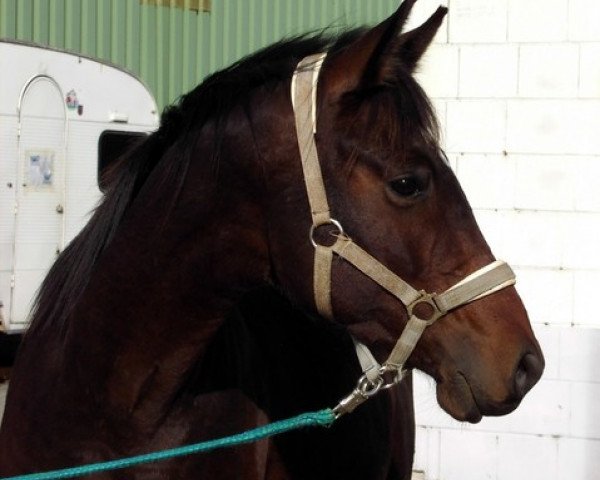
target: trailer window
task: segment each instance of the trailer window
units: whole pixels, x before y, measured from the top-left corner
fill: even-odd
[[[103,174],[107,168],[116,160],[125,153],[137,143],[147,137],[147,133],[143,132],[117,131],[104,131],[100,136],[98,150],[98,184],[101,191],[104,192],[107,186],[105,181],[103,181]]]

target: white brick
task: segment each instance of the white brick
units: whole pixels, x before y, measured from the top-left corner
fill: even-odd
[[[578,92],[579,49],[577,45],[562,44],[564,45],[537,45],[521,46],[519,64],[519,93],[520,97],[537,98],[547,98],[576,97]]]
[[[484,100],[478,101],[449,101],[447,107],[447,147],[449,152],[458,153],[462,152],[479,153],[501,153],[505,147],[506,107],[505,102]]]
[[[581,211],[596,212],[600,212],[600,191],[598,182],[593,179],[600,179],[600,156],[594,157],[582,157],[577,160],[575,198],[576,209]]]
[[[439,124],[440,132],[440,137],[441,146],[445,149],[446,125],[446,109],[447,111],[446,101],[437,99],[432,99],[431,102],[434,108],[437,119]]]
[[[428,434],[430,429],[423,427],[418,427],[417,425],[415,432],[415,453],[413,465],[413,470],[423,471],[427,471],[427,450]]]
[[[528,267],[545,267],[558,268],[561,263],[564,242],[562,222],[564,221],[564,216],[549,213],[537,212],[519,212],[515,214],[509,230],[505,231],[504,259],[517,266]]]
[[[515,480],[519,479],[536,480],[558,480],[557,466],[558,448],[558,439],[552,438],[541,438],[533,436],[507,435],[501,435],[499,443],[499,459],[497,480]]]
[[[570,154],[595,155],[600,149],[600,101],[591,100],[569,101],[548,100],[544,101],[538,100],[508,101],[507,128],[507,147],[510,152],[519,153],[531,153]]]
[[[568,438],[559,438],[558,463],[558,480],[597,480],[600,469],[600,441],[595,440]]]
[[[507,0],[484,1],[478,0],[453,0],[451,6],[449,13],[449,42],[504,42],[507,37]]]
[[[511,45],[486,45],[484,46],[462,46],[460,50],[460,73],[459,96],[465,98],[482,97],[487,98],[510,97],[516,96],[518,75],[518,47]]]
[[[460,427],[461,423],[455,420],[440,407],[437,401],[436,394],[436,383],[432,378],[422,372],[416,372],[413,377],[414,383],[414,396],[416,424],[422,426],[448,428],[456,428]]]
[[[532,324],[533,330],[542,350],[545,361],[545,367],[542,380],[557,380],[559,377],[560,351],[560,334],[563,328],[570,328],[568,327],[561,327],[538,324]]]
[[[456,98],[458,91],[458,47],[453,45],[441,44],[434,44],[427,52],[421,61],[418,68],[417,79],[430,97],[443,98]]]
[[[476,209],[507,209],[514,207],[514,189],[515,163],[512,157],[500,155],[463,155],[458,157],[458,178],[472,207]]]
[[[474,425],[461,423],[453,419],[440,408],[435,400],[435,393],[425,396],[422,391],[415,391],[416,424],[423,428],[439,428],[443,431],[452,430],[490,432],[519,433],[537,435],[564,435],[569,433],[569,414],[570,386],[569,382],[542,379],[526,396],[519,407],[513,412],[508,415],[499,417],[484,417],[480,423]],[[558,349],[557,343],[553,348]]]
[[[597,299],[600,288],[600,271],[579,271],[574,273],[574,304],[573,309],[574,323],[577,325],[600,328],[600,317],[591,306]]]
[[[592,212],[600,212],[600,194],[597,183],[591,179],[600,179],[600,157],[571,156],[567,155],[562,156],[535,155],[512,155],[516,162],[516,197],[515,206],[520,209],[553,210]]]
[[[509,257],[510,251],[510,247],[509,243],[510,237],[514,229],[514,214],[509,212],[497,212],[486,210],[475,210],[474,213],[479,227],[491,249],[497,258],[501,258],[510,263],[513,260]]]
[[[405,31],[411,30],[420,26],[435,12],[440,5],[448,6],[448,0],[419,0],[414,6],[409,19],[406,24]],[[447,14],[434,39],[434,43],[446,43],[448,40],[448,17]]]
[[[498,455],[498,437],[494,434],[454,430],[456,431],[442,431],[441,438],[441,456],[440,479],[447,480],[472,480],[495,479],[499,460]]]
[[[560,378],[564,380],[583,382],[600,382],[600,371],[598,368],[598,361],[596,357],[600,343],[600,329],[584,328],[578,328],[573,327],[561,329],[560,350]]]
[[[572,161],[556,156],[544,156],[531,155],[527,156],[515,156],[516,164],[516,207],[522,209],[551,210],[561,210],[572,211],[575,206],[575,187],[578,170],[578,163],[576,159]]]
[[[570,325],[573,320],[573,276],[571,272],[559,270],[537,269],[519,269],[517,273],[517,289],[521,295],[530,317],[531,323],[542,323],[556,325]]]
[[[426,475],[426,480],[440,480],[439,470],[440,466],[440,438],[441,434],[439,430],[425,427],[417,427],[416,431],[417,437],[416,452],[415,461],[413,467],[416,470],[424,470]]]
[[[564,267],[576,269],[600,269],[600,251],[599,247],[600,231],[600,214],[596,213],[580,213],[569,215],[564,222],[564,229],[568,242],[564,250],[562,263]]]
[[[600,3],[596,0],[570,0],[569,23],[569,38],[573,40],[588,41],[600,40],[600,31],[597,20],[600,18]]]
[[[469,427],[468,429],[502,433],[514,433],[536,435],[551,435],[555,436],[568,434],[570,425],[569,420],[570,384],[566,382],[541,380],[525,397],[517,409],[508,415],[500,417],[484,417],[480,423]]]
[[[600,438],[600,408],[598,408],[600,396],[600,384],[594,383],[586,383],[574,382],[571,387],[571,415],[570,436],[584,438]]]
[[[565,40],[567,36],[568,22],[568,0],[509,0],[508,25],[508,40],[514,42],[545,42]]]
[[[580,78],[579,93],[581,97],[600,98],[600,44],[582,44],[580,47]]]
[[[459,155],[448,155],[447,157],[451,168],[455,175],[457,175],[458,167]]]

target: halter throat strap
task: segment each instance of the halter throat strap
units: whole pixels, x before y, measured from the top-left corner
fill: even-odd
[[[331,267],[334,254],[346,261],[398,299],[407,309],[409,320],[389,356],[381,367],[366,348],[356,341],[357,354],[365,372],[363,384],[368,385],[366,391],[370,392],[373,385],[389,386],[401,380],[404,366],[425,329],[450,311],[463,305],[484,297],[515,283],[515,277],[511,268],[505,262],[495,261],[471,274],[441,294],[431,293],[417,290],[356,244],[344,231],[341,224],[331,217],[315,141],[317,125],[317,85],[320,71],[326,56],[325,52],[304,58],[297,66],[291,82],[291,91],[299,149],[312,220],[310,239],[315,249],[313,275],[313,285],[316,308],[321,315],[327,318],[333,318],[331,298]],[[331,245],[322,245],[315,238],[315,230],[325,225],[335,230],[335,242]],[[355,398],[347,403],[342,413],[349,412],[357,406]],[[384,377],[391,374],[392,378],[389,382]]]

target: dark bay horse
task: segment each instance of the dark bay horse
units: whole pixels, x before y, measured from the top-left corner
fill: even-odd
[[[351,390],[361,372],[351,336],[368,346],[380,362],[386,358],[408,321],[407,309],[391,294],[339,257],[334,257],[331,273],[332,322],[318,314],[313,295],[313,248],[309,236],[311,221],[290,96],[290,82],[297,63],[311,54],[329,52],[319,77],[317,146],[331,210],[355,241],[414,287],[441,292],[494,259],[476,224],[467,201],[440,148],[433,109],[412,74],[447,12],[442,7],[418,29],[401,33],[414,0],[405,0],[395,14],[374,28],[353,30],[336,37],[305,36],[277,43],[212,76],[164,114],[160,129],[123,158],[108,174],[109,190],[90,222],[57,260],[43,285],[14,368],[0,435],[0,476],[50,470],[148,452],[222,436],[306,411],[332,406]],[[326,430],[305,430],[231,449],[104,474],[103,478],[168,479],[233,478],[262,479],[294,478],[409,479],[414,448],[414,422],[410,374],[399,385],[380,394]],[[545,363],[523,306],[513,286],[454,310],[427,329],[405,365],[429,373],[437,382],[438,403],[455,419],[476,422],[483,416],[510,413],[540,377]]]

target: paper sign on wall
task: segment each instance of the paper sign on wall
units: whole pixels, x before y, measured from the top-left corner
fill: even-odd
[[[50,187],[53,185],[54,177],[54,162],[55,154],[53,151],[46,150],[42,151],[28,151],[25,156],[26,160],[26,186],[35,187]]]

